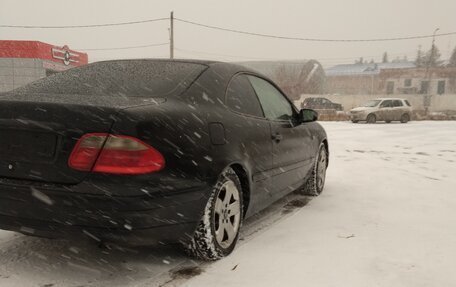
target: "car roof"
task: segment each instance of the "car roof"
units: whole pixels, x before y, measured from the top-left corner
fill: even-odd
[[[121,61],[139,61],[162,62],[169,62],[182,63],[197,64],[206,66],[211,69],[217,74],[233,74],[241,72],[259,76],[272,82],[276,87],[280,89],[278,85],[268,77],[262,73],[258,71],[240,64],[217,61],[206,60],[192,59],[168,59],[141,58],[137,59],[130,59],[112,60],[95,62],[88,65],[96,65],[97,63],[108,62],[112,62],[113,63]]]
[[[257,73],[256,71],[240,64],[220,61],[207,60],[195,59],[177,59],[155,58],[138,58],[134,59],[121,59],[101,61],[92,63],[93,64],[103,62],[112,62],[135,61],[139,61],[162,62],[166,62],[187,63],[200,64],[210,66],[217,66],[236,67],[241,70],[250,71]]]
[[[91,63],[94,64],[104,62],[110,62],[133,61],[139,61],[162,62],[168,62],[185,63],[189,63],[205,65],[216,69],[221,68],[227,68],[234,71],[235,70],[246,72],[259,75],[268,79],[269,78],[260,72],[251,68],[241,65],[243,64],[225,62],[219,61],[206,60],[194,59],[177,59],[155,58],[139,58],[137,59],[128,59],[110,60]]]
[[[186,63],[190,63],[206,65],[208,66],[214,63],[218,63],[215,61],[206,60],[188,59],[175,59],[155,58],[134,58],[130,59],[122,59],[110,60],[94,62],[92,64],[100,63],[103,62],[105,63],[114,62],[137,61],[141,61],[160,62],[167,62]]]
[[[374,100],[404,100],[406,99],[398,98],[377,98]]]
[[[313,99],[311,100],[318,99],[324,99],[329,100],[327,98],[323,97],[306,97],[305,100]]]

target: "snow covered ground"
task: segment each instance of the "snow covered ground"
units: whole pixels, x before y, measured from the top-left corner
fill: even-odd
[[[323,123],[327,130],[330,142],[331,158],[325,192],[292,216],[273,226],[263,233],[237,249],[233,255],[208,267],[203,274],[186,283],[187,286],[402,286],[456,286],[456,274],[453,269],[456,264],[456,122],[412,122],[408,124],[373,124]]]
[[[331,156],[325,189],[322,195],[306,204],[308,198],[291,196],[276,204],[261,215],[249,220],[244,229],[243,239],[233,254],[226,259],[213,263],[203,263],[190,261],[172,247],[117,250],[101,249],[87,242],[53,241],[26,237],[7,232],[0,232],[0,286],[219,286],[383,286],[387,287],[398,286],[456,286],[456,274],[453,270],[456,265],[456,122],[411,122],[407,124],[354,124],[346,122],[323,122],[329,136]],[[177,273],[183,266],[197,266]]]

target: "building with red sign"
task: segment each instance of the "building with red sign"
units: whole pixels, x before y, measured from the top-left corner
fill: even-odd
[[[28,41],[0,40],[0,92],[8,91],[27,84],[36,80],[73,67],[84,65],[88,63],[88,54],[79,52],[70,49],[66,46],[60,47],[36,41]]]

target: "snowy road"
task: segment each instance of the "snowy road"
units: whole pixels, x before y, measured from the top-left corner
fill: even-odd
[[[456,259],[456,122],[413,122],[406,124],[378,124],[374,125],[324,122],[330,141],[331,157],[325,192],[305,205],[307,198],[291,196],[276,204],[260,216],[250,219],[244,229],[244,238],[231,256],[216,263],[202,264],[190,261],[172,247],[119,250],[101,249],[87,242],[53,241],[26,237],[7,232],[0,232],[0,286],[160,286],[311,286],[411,286],[456,286],[456,275],[453,271]],[[187,265],[197,266],[184,272],[174,272]],[[295,210],[289,206],[306,205]],[[283,207],[290,200],[296,203]]]

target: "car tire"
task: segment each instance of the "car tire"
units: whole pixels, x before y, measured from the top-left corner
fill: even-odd
[[[312,168],[312,171],[310,176],[303,187],[299,191],[300,194],[312,196],[316,196],[320,195],[324,188],[325,181],[326,177],[326,171],[328,164],[328,160],[327,151],[325,145],[322,143],[319,148],[319,150]]]
[[[401,118],[400,122],[402,123],[406,123],[410,120],[410,116],[407,114],[403,114],[401,117]]]
[[[391,120],[386,120],[385,123],[389,123],[387,124],[391,123]]]
[[[352,120],[352,123],[358,123],[360,121],[356,120]]]
[[[237,242],[239,235],[239,231],[243,221],[243,212],[242,189],[240,181],[238,177],[232,168],[228,168],[222,173],[209,198],[207,203],[201,220],[189,244],[185,246],[188,253],[193,257],[208,261],[214,261],[227,256],[233,251]]]
[[[372,124],[376,123],[376,118],[375,114],[369,114],[366,119],[366,121],[368,124]]]

